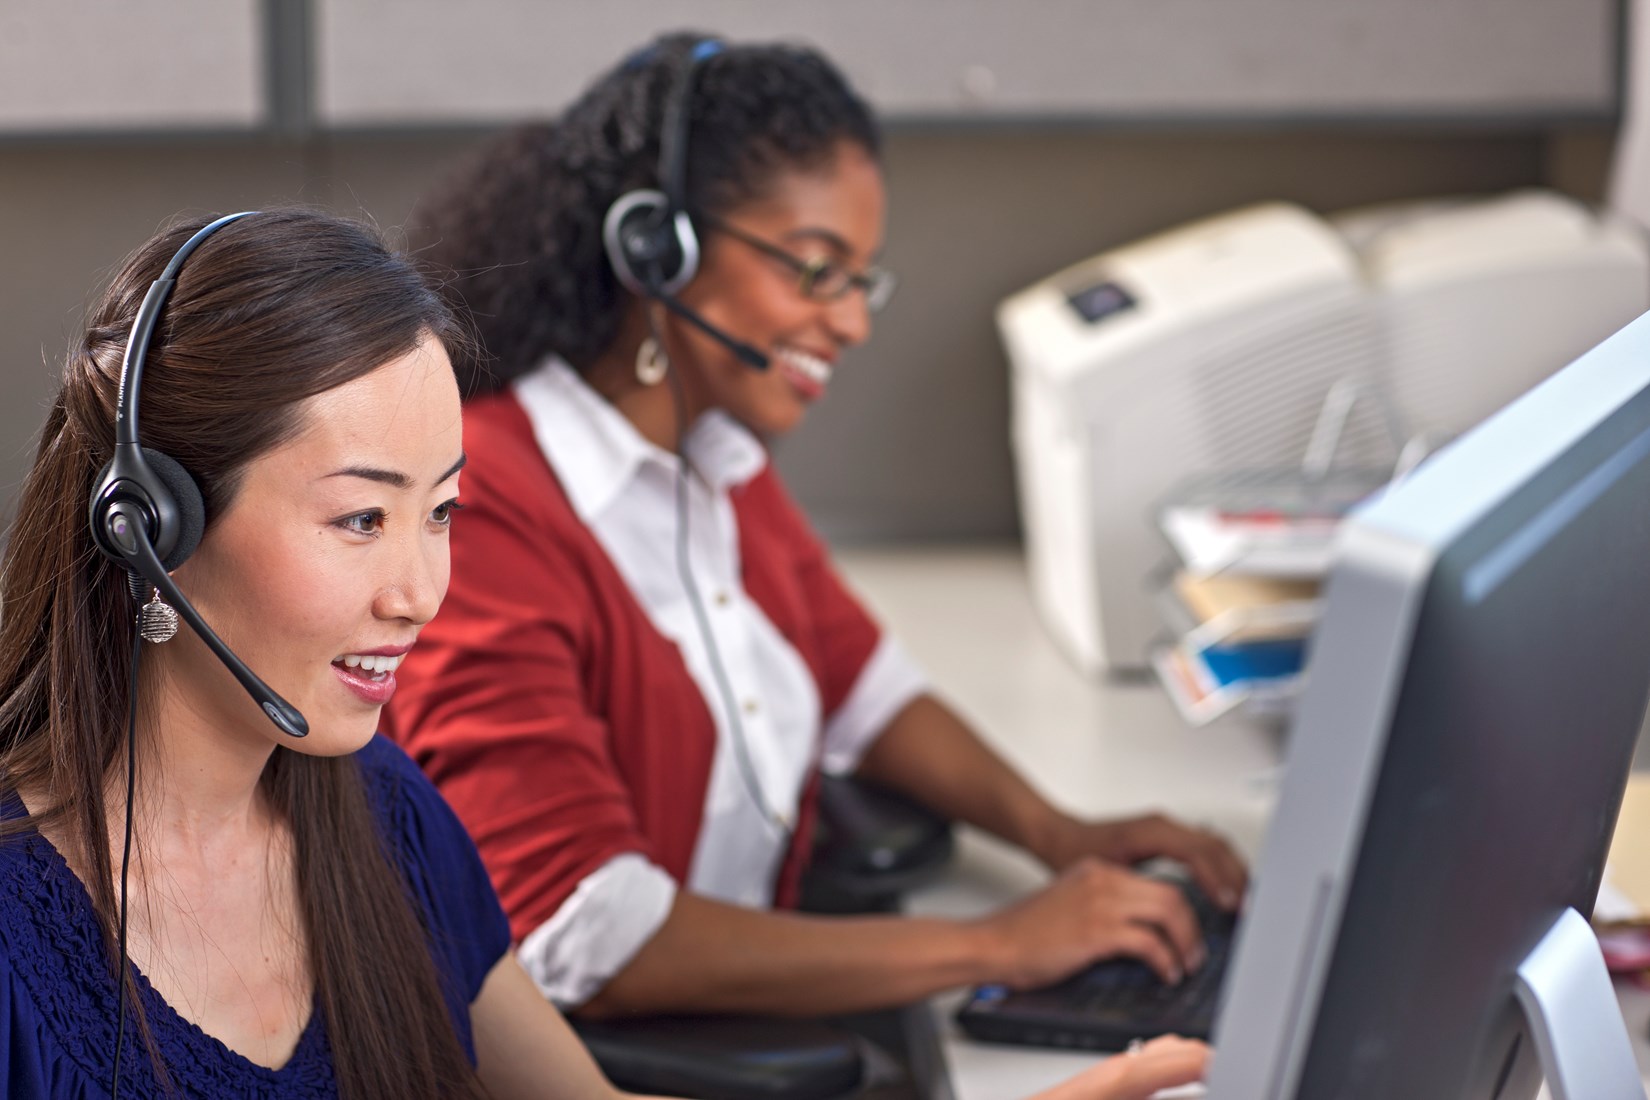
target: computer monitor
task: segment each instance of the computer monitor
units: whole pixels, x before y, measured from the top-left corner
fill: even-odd
[[[1614,1100],[1645,1095],[1596,941],[1580,914],[1590,914],[1650,692],[1650,316],[1640,319],[1487,421],[1344,523],[1279,797],[1216,1022],[1209,1096],[1223,1100],[1530,1100],[1545,1072],[1557,1100]]]

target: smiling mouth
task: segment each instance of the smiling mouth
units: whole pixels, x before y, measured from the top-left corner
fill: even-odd
[[[404,651],[399,654],[344,654],[330,663],[339,682],[362,702],[374,707],[381,707],[389,702],[398,687],[395,672],[406,656]]]
[[[823,358],[795,348],[783,347],[776,350],[774,357],[781,365],[787,376],[806,394],[816,397],[824,392],[832,376],[834,368],[832,364]]]
[[[394,673],[406,657],[404,653],[397,655],[374,655],[346,654],[336,658],[331,663],[335,666],[347,670],[364,679],[381,680],[385,677]]]

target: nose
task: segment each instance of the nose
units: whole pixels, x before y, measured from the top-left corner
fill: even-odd
[[[850,347],[864,343],[870,336],[872,323],[869,305],[865,294],[856,287],[841,297],[827,303],[826,320],[833,337],[841,346]]]
[[[375,616],[385,620],[402,620],[421,626],[434,617],[445,595],[450,573],[450,551],[447,539],[422,533],[398,541],[395,552],[386,563],[386,572],[379,587],[374,604]]]

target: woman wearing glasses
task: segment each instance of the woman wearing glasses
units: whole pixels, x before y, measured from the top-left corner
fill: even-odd
[[[419,222],[427,257],[452,272],[451,293],[474,318],[490,361],[460,365],[466,384],[467,513],[453,537],[455,577],[448,603],[404,668],[388,727],[434,778],[474,836],[507,908],[526,969],[554,1002],[596,1015],[687,1011],[825,1014],[895,1005],[970,982],[1040,985],[1108,955],[1135,955],[1172,980],[1203,961],[1195,921],[1178,890],[1133,874],[1128,865],[1159,854],[1182,860],[1212,897],[1235,906],[1245,883],[1241,863],[1219,839],[1158,817],[1098,823],[1061,814],[983,745],[854,599],[768,461],[765,442],[792,430],[824,395],[843,355],[864,341],[893,281],[878,265],[886,204],[876,125],[865,106],[819,54],[787,46],[715,46],[672,35],[608,72],[553,124],[524,127],[489,144],[426,205]],[[1059,874],[1048,888],[1014,907],[977,922],[882,918],[810,918],[788,913],[809,839],[820,767],[868,778],[1025,847]],[[701,248],[699,271],[669,303],[635,293],[616,275],[603,241],[603,218],[623,193],[662,185],[661,134],[684,149],[684,200]]]

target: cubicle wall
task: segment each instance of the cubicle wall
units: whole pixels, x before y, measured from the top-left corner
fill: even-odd
[[[565,103],[593,72],[662,27],[691,27],[739,38],[790,38],[816,43],[832,54],[890,118],[913,120],[1050,119],[1159,121],[1343,118],[1598,119],[1616,108],[1620,0],[897,0],[465,0],[177,0],[139,5],[122,0],[8,0],[0,9],[0,131],[15,133],[198,129],[250,130],[303,121],[325,129],[498,123]]]
[[[545,4],[535,0],[318,0],[316,110],[326,124],[348,126],[501,119],[564,101],[581,85],[594,58],[614,58],[636,45],[640,29],[684,24],[747,38],[801,38],[829,50],[889,116],[926,119],[1358,117],[1596,115],[1614,105],[1615,0],[869,0],[715,0]]]
[[[471,0],[180,0],[138,5],[112,0],[9,0],[0,7],[0,233],[10,262],[0,312],[0,493],[10,499],[49,388],[48,374],[89,290],[124,252],[169,216],[297,198],[367,215],[393,228],[450,157],[505,121],[555,109],[597,71],[659,29],[684,25],[740,37],[814,41],[833,55],[886,116],[892,209],[887,259],[904,280],[872,343],[846,360],[828,400],[778,454],[799,495],[831,534],[858,539],[1012,535],[1015,523],[1007,439],[1007,374],[989,315],[999,297],[1073,260],[1184,219],[1257,199],[1288,197],[1324,208],[1419,195],[1551,183],[1591,197],[1600,184],[1619,96],[1617,0],[843,0],[830,4],[775,0]]]

